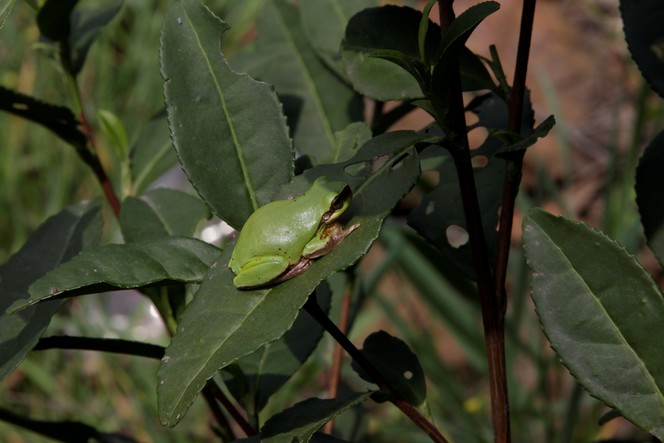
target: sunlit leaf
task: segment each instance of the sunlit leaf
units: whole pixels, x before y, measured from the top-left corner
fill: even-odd
[[[293,152],[281,106],[274,91],[269,85],[256,81],[244,74],[233,72],[220,52],[220,36],[228,27],[197,0],[183,0],[172,5],[167,12],[163,23],[161,41],[161,67],[165,82],[165,95],[173,141],[181,163],[194,187],[217,215],[236,228],[240,228],[253,211],[270,200],[278,186],[289,181],[293,172]]]
[[[29,298],[20,298],[9,309],[15,311],[46,300],[121,289],[136,288],[144,286],[177,282],[198,283],[221,251],[217,248],[194,238],[170,236],[142,242],[107,245],[84,251],[35,282],[29,288]]]

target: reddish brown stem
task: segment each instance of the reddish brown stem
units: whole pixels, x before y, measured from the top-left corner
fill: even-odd
[[[91,149],[87,149],[87,147],[78,148],[77,151],[82,158],[91,168],[101,186],[105,196],[111,207],[116,217],[120,216],[121,204],[113,188],[112,184],[101,163],[97,154],[97,150],[95,141],[85,114],[81,113],[79,117],[83,131],[86,136],[89,145]]]
[[[350,356],[366,373],[381,390],[389,393],[390,401],[398,408],[414,423],[424,431],[430,437],[433,442],[440,443],[449,443],[436,427],[424,417],[420,414],[418,410],[400,397],[397,392],[378,370],[364,355],[329,318],[326,313],[322,310],[316,301],[314,296],[310,296],[304,306],[304,308],[343,348]]]
[[[233,403],[228,399],[216,383],[212,380],[209,380],[204,389],[214,398],[216,398],[228,412],[231,416],[242,429],[245,434],[250,437],[259,434],[249,423],[245,418],[237,409]]]
[[[336,398],[338,394],[341,378],[341,371],[343,360],[343,348],[337,343],[334,350],[333,358],[331,368],[330,380],[328,388],[328,398]],[[341,300],[341,304],[339,316],[339,330],[345,334],[348,332],[348,327],[351,303],[351,295],[349,291],[345,292]],[[335,421],[331,420],[325,425],[324,432],[332,435]]]
[[[470,245],[480,298],[488,364],[492,422],[494,430],[494,442],[499,443],[507,443],[511,440],[504,343],[504,325],[502,311],[499,307],[495,295],[494,282],[482,222],[468,141],[458,59],[448,62],[449,76],[447,106],[446,112],[439,113],[447,116],[447,121],[439,123],[451,130],[449,148],[454,160],[458,176]],[[452,0],[438,0],[441,28],[443,33],[447,30],[455,18]]]
[[[506,168],[503,187],[503,193],[499,226],[499,236],[497,245],[495,273],[496,285],[496,294],[504,315],[506,304],[506,290],[505,285],[516,199],[521,181],[523,160],[525,154],[525,150],[510,153],[506,160]],[[514,79],[509,99],[509,111],[508,130],[514,133],[521,133],[521,128],[527,71],[535,10],[536,0],[524,0],[523,5]]]

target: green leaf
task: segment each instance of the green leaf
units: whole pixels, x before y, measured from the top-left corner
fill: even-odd
[[[453,20],[450,26],[446,31],[443,37],[436,57],[436,61],[443,60],[446,54],[450,51],[455,51],[464,47],[467,40],[478,25],[487,17],[501,8],[499,3],[492,1],[487,1],[472,6],[466,10]]]
[[[132,146],[130,154],[130,163],[133,186],[133,194],[138,195],[170,169],[177,164],[177,157],[171,141],[166,113],[164,112],[153,117],[148,123],[144,125],[138,138]]]
[[[660,264],[664,264],[664,205],[662,201],[662,189],[664,189],[664,153],[664,130],[654,138],[646,148],[637,168],[635,189],[637,202],[645,235],[649,246],[658,258]]]
[[[42,35],[55,42],[66,42],[69,38],[71,27],[70,16],[79,0],[47,0],[40,9],[37,15],[37,24]]]
[[[333,152],[333,156],[330,161],[332,163],[337,163],[345,161],[353,157],[357,152],[360,147],[370,140],[372,135],[371,130],[364,122],[356,122],[350,124],[344,129],[335,133],[336,145]]]
[[[438,175],[438,185],[430,192],[424,195],[422,202],[408,217],[408,223],[424,238],[436,247],[468,277],[474,279],[475,275],[462,200],[454,162],[449,152],[438,145],[433,145],[422,152],[422,158],[427,161],[431,160]],[[495,156],[503,145],[502,140],[489,136],[480,147],[471,151],[483,227],[490,253],[493,257],[497,236],[496,229],[502,197],[502,188],[495,185],[502,182],[505,170],[505,161]],[[469,104],[468,110],[476,114],[479,120],[472,130],[481,127],[491,130],[507,128],[507,104],[495,94],[488,94],[477,98]],[[441,131],[435,127],[433,131]]]
[[[283,0],[270,0],[266,4],[257,22],[257,33],[256,52],[252,55],[253,64],[247,68],[250,74],[275,86],[283,103],[293,135],[296,150],[299,154],[306,155],[313,165],[329,161],[336,143],[335,132],[343,129],[352,122],[363,120],[363,107],[361,99],[353,90],[328,68],[317,55],[304,31],[300,15],[295,6]]]
[[[111,244],[84,251],[38,280],[29,287],[29,298],[22,298],[14,302],[9,310],[16,311],[46,300],[101,292],[177,282],[199,283],[220,252],[218,248],[204,242],[192,238],[171,236],[142,242],[126,244]]]
[[[16,2],[16,0],[5,0],[4,5],[0,7],[0,30],[3,28],[6,21],[9,17],[13,9],[14,5]]]
[[[628,0],[620,0],[620,7],[625,35],[629,50],[639,69],[650,85],[660,96],[664,96],[664,31],[661,24],[664,20],[664,6],[660,0],[642,0],[638,1]]]
[[[94,234],[93,229],[98,221],[99,207],[95,205],[81,205],[65,209],[45,221],[29,238],[20,250],[9,259],[0,269],[0,379],[3,379],[15,369],[34,346],[54,315],[62,305],[63,301],[54,301],[34,306],[15,314],[7,314],[6,310],[13,303],[24,298],[30,285],[60,263],[68,260],[84,248],[97,243],[100,236]]]
[[[508,152],[514,152],[524,150],[535,144],[537,140],[546,136],[555,124],[555,119],[552,114],[541,123],[527,136],[522,136],[518,134],[509,132],[505,130],[500,130],[492,131],[491,136],[499,138],[505,143],[505,146],[499,149],[496,155],[502,155]]]
[[[382,7],[366,9],[353,16],[348,24],[342,46],[342,56],[347,75],[356,90],[365,96],[382,101],[416,99],[424,97],[418,77],[422,77],[423,62],[420,58],[418,36],[422,13],[411,8],[387,5]],[[428,54],[433,54],[440,43],[440,27],[430,21],[428,28],[425,47]],[[401,61],[398,65],[384,59],[373,57],[373,53],[385,50],[400,54],[399,58],[394,57],[391,59]]]
[[[171,235],[192,236],[201,221],[211,217],[209,209],[200,199],[184,192],[171,189],[155,189],[139,197],[128,197],[123,203],[120,219],[121,228],[124,238],[127,243],[157,238]]]
[[[471,90],[475,88],[492,90],[496,87],[483,65],[479,67],[477,57],[465,47],[466,41],[477,26],[489,15],[499,9],[500,5],[495,2],[484,2],[473,6],[466,10],[453,21],[443,37],[440,47],[435,59],[431,82],[431,89],[433,98],[439,100],[447,97],[450,83],[450,75],[454,73],[450,68],[450,64],[458,60],[461,72],[471,73],[462,77],[465,81],[463,90]]]
[[[657,286],[643,268],[617,243],[586,225],[551,215],[541,210],[532,210],[524,220],[523,229],[527,261],[532,271],[532,295],[542,327],[556,353],[575,378],[594,396],[618,410],[627,419],[661,439],[664,435],[664,360],[660,349],[664,332],[664,300]]]
[[[73,75],[77,75],[81,70],[85,61],[88,52],[91,46],[100,34],[103,27],[113,19],[121,9],[123,4],[123,0],[111,0],[105,2],[102,6],[91,8],[76,8],[71,15],[71,30],[68,37],[69,53],[69,65]]]
[[[373,333],[366,338],[363,345],[362,352],[365,356],[379,371],[403,399],[414,406],[420,406],[426,399],[426,383],[424,373],[417,357],[410,349],[406,343],[384,331],[379,331]],[[374,382],[354,360],[351,366],[365,381]]]
[[[348,22],[353,15],[366,8],[377,6],[377,0],[319,0],[314,2],[310,1],[300,2],[300,8],[302,25],[311,45],[321,59],[338,75],[343,78],[345,75],[339,51],[341,42]]]
[[[80,129],[78,120],[70,109],[66,107],[54,105],[42,102],[30,96],[22,94],[0,86],[0,109],[42,125],[50,130],[67,143],[79,148],[84,148],[87,143],[87,138]]]
[[[226,385],[235,398],[239,400],[250,415],[256,416],[266,405],[270,397],[283,386],[302,365],[314,350],[322,337],[324,331],[321,325],[317,322],[304,310],[300,311],[292,327],[279,339],[262,347],[233,364],[224,375]],[[324,311],[328,311],[331,297],[329,285],[324,282],[316,288],[316,297],[318,303]]]
[[[261,442],[270,443],[290,443],[294,441],[305,443],[310,441],[314,433],[326,423],[351,408],[367,400],[372,392],[364,393],[354,393],[346,397],[327,399],[311,398],[298,403],[292,407],[272,416],[261,428]]]
[[[293,170],[293,152],[281,106],[273,89],[265,84],[231,70],[219,50],[221,32],[229,28],[197,0],[182,0],[170,7],[164,19],[161,41],[161,67],[165,82],[165,93],[170,125],[175,147],[183,168],[197,191],[217,215],[236,228],[240,228],[253,211],[269,201],[278,186],[289,181]]]
[[[364,255],[379,233],[383,219],[414,183],[419,173],[419,161],[413,144],[427,137],[410,131],[403,131],[374,138],[362,148],[356,157],[342,164],[324,165],[308,170],[305,177],[299,177],[288,187],[281,190],[283,195],[298,195],[311,186],[316,174],[347,182],[354,188],[354,203],[350,210],[353,217],[348,223],[359,223],[360,227],[347,239],[326,255],[317,260],[304,274],[268,289],[248,291],[240,291],[233,286],[234,275],[227,266],[232,250],[228,247],[208,272],[193,300],[182,315],[179,328],[167,350],[159,371],[158,402],[161,422],[172,427],[178,423],[207,381],[219,370],[260,347],[281,337],[291,326],[308,297],[321,282],[335,272],[347,268]],[[372,161],[383,154],[385,161],[374,174],[354,177],[344,172],[349,166]]]
[[[100,109],[97,113],[98,122],[106,138],[117,153],[118,157],[123,161],[128,160],[129,152],[129,144],[127,134],[124,126],[122,122],[115,114],[110,111]]]

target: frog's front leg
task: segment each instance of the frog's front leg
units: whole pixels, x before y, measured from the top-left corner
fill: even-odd
[[[339,223],[333,223],[322,228],[315,238],[309,241],[305,246],[302,253],[302,256],[308,259],[312,259],[321,257],[329,252],[337,246],[343,239],[360,226],[359,223],[354,224],[346,229]]]
[[[277,278],[287,270],[289,266],[289,262],[287,258],[283,256],[273,255],[266,255],[253,258],[241,266],[236,273],[237,274],[233,281],[235,286],[242,289],[263,286],[277,281]]]

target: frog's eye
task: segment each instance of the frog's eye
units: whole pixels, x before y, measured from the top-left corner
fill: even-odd
[[[352,197],[352,192],[349,186],[345,186],[340,193],[336,195],[333,199],[330,204],[330,209],[323,215],[321,219],[321,224],[329,221],[334,220],[340,216],[348,207],[350,205],[350,201]]]

